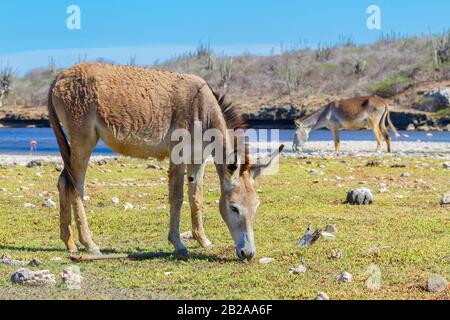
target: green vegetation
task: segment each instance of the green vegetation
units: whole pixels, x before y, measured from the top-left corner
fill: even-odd
[[[80,264],[84,281],[81,291],[66,291],[60,287],[60,278],[56,288],[27,288],[10,285],[9,277],[17,268],[0,265],[0,299],[47,298],[103,299],[116,298],[151,299],[314,299],[318,291],[324,291],[333,299],[449,299],[449,293],[429,294],[424,288],[428,278],[436,274],[449,278],[448,262],[450,235],[449,209],[439,206],[440,195],[448,190],[450,171],[444,171],[439,160],[406,158],[399,160],[384,158],[381,167],[367,168],[365,159],[328,160],[312,159],[312,164],[307,164],[305,160],[282,160],[279,175],[263,177],[258,183],[262,205],[258,212],[255,230],[258,253],[256,262],[242,263],[236,260],[232,240],[221,219],[215,201],[219,197],[217,177],[212,166],[208,166],[205,190],[205,225],[208,236],[215,246],[209,250],[201,249],[195,242],[188,243],[192,257],[189,261],[177,261],[169,254],[174,248],[167,242],[168,220],[168,201],[165,171],[148,170],[144,161],[120,159],[103,166],[92,165],[88,172],[86,193],[93,199],[86,206],[95,239],[107,253],[149,252],[162,253],[159,257],[146,261],[111,261]],[[42,208],[41,203],[46,197],[57,201],[56,184],[58,174],[51,164],[37,169],[14,166],[0,169],[0,186],[8,190],[0,193],[0,255],[5,252],[20,260],[40,259],[44,262],[40,269],[48,269],[57,275],[71,263],[59,237],[58,208]],[[321,228],[333,223],[337,228],[336,241],[320,240],[306,251],[295,246],[309,223]],[[362,180],[375,192],[376,203],[367,207],[357,207],[344,204],[347,189],[359,187]],[[383,285],[380,291],[366,291],[367,267],[374,263],[381,269]],[[354,283],[336,284],[335,276],[346,270],[354,275]],[[302,258],[308,269],[304,275],[288,275],[289,268],[298,266]],[[189,207],[184,205],[182,217],[182,231],[190,230]],[[313,181],[319,178],[308,174],[308,169],[317,169],[318,164],[326,164],[318,184]],[[379,246],[390,246],[378,254],[368,255],[362,251]],[[343,259],[335,261],[330,258],[331,250],[340,248],[343,252]],[[272,257],[276,261],[267,265],[258,264],[261,257]],[[123,211],[123,202],[131,202],[136,209]],[[407,169],[391,169],[393,163],[407,164]],[[389,193],[377,193],[383,183],[390,189]],[[113,205],[111,200],[115,196],[121,200],[121,205]],[[412,177],[400,178],[401,172],[409,171]],[[35,204],[36,208],[24,208],[25,203]],[[50,260],[60,256],[61,261]]]
[[[393,75],[384,81],[381,82],[376,85],[375,92],[380,95],[389,97],[397,94],[403,91],[407,88],[415,83],[414,79],[413,79],[404,72],[400,72]]]

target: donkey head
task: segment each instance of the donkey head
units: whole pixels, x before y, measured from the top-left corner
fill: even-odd
[[[293,147],[293,151],[296,152],[301,150],[299,149],[303,149],[306,143],[309,139],[309,137],[310,131],[302,125],[304,124],[298,120],[295,122],[297,129],[294,135]]]
[[[260,204],[255,187],[255,179],[268,169],[273,162],[279,155],[285,146],[282,146],[269,157],[260,161],[259,163],[251,165],[240,165],[237,163],[230,165],[226,165],[224,170],[226,171],[222,180],[222,193],[220,201],[220,212],[231,234],[236,245],[236,252],[238,257],[242,260],[246,259],[250,262],[256,254],[256,250],[253,227],[256,212]]]

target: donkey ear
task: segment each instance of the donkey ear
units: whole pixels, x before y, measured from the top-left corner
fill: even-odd
[[[227,178],[231,181],[233,181],[237,179],[235,178],[239,178],[239,174],[240,168],[236,153],[232,153],[228,158],[227,163],[225,167],[225,174]]]
[[[261,160],[258,164],[253,165],[250,170],[250,175],[255,179],[265,172],[264,171],[268,169],[272,164],[276,158],[278,158],[281,153],[285,147],[284,145],[281,145],[278,150],[273,153],[273,154],[266,158]]]

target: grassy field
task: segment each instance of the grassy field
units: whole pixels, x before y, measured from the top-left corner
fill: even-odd
[[[91,165],[88,173],[86,193],[92,198],[86,206],[95,240],[108,253],[158,252],[156,259],[144,261],[116,261],[79,264],[84,278],[81,291],[70,291],[62,289],[59,274],[70,262],[59,237],[58,209],[42,207],[43,199],[50,198],[57,202],[56,184],[58,173],[53,165],[32,169],[21,167],[0,168],[0,196],[0,255],[7,252],[19,260],[41,259],[44,263],[38,269],[47,269],[57,275],[58,285],[54,288],[26,288],[12,285],[8,279],[17,268],[0,265],[0,299],[128,299],[314,299],[318,291],[324,291],[333,299],[449,299],[449,293],[432,294],[425,290],[428,277],[439,274],[449,279],[450,209],[439,205],[441,194],[450,190],[450,171],[442,169],[442,160],[382,158],[381,167],[366,168],[367,159],[312,159],[306,160],[282,159],[279,175],[260,178],[258,185],[262,205],[258,213],[255,230],[258,253],[257,259],[251,263],[237,262],[231,237],[221,219],[215,201],[219,198],[217,177],[212,166],[208,168],[205,191],[205,225],[208,236],[215,246],[206,251],[193,242],[188,243],[192,258],[187,261],[177,261],[170,254],[174,248],[167,242],[168,220],[168,201],[165,171],[147,169],[148,162],[124,159],[113,161],[104,166]],[[321,228],[333,223],[337,228],[336,241],[320,240],[307,250],[296,248],[297,243],[309,223]],[[364,185],[374,190],[376,201],[372,206],[357,207],[344,204],[347,190]],[[382,271],[382,289],[374,291],[366,290],[365,285],[370,264],[376,264]],[[353,283],[337,284],[334,278],[344,270],[353,274]],[[289,268],[298,266],[302,259],[309,270],[303,275],[289,275]],[[182,231],[191,230],[188,204],[183,207]],[[329,257],[333,248],[342,250],[343,258],[335,261]],[[389,246],[377,254],[369,255],[363,251],[378,246]],[[273,257],[275,261],[267,265],[257,262],[261,257]],[[134,210],[125,211],[122,206],[126,201],[134,204]],[[326,173],[319,177],[308,174],[310,168]],[[122,200],[120,205],[112,205],[113,196]],[[390,166],[401,163],[407,167],[396,170]],[[384,183],[390,192],[379,193]],[[24,208],[25,203],[35,204],[35,208]],[[400,177],[403,172],[412,173],[411,177]],[[324,164],[326,168],[318,169],[318,164]]]

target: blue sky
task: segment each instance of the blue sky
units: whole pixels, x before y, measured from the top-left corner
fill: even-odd
[[[282,42],[287,46],[302,42],[314,47],[319,43],[333,43],[338,41],[340,36],[351,36],[357,43],[369,43],[375,41],[381,33],[394,31],[405,35],[428,34],[429,30],[440,32],[450,27],[448,16],[450,9],[450,0],[411,1],[401,0],[365,0],[343,1],[321,0],[309,1],[293,0],[171,0],[160,1],[152,0],[70,0],[42,0],[38,1],[16,0],[3,0],[0,10],[0,64],[11,63],[22,73],[32,67],[46,65],[50,56],[54,57],[58,65],[63,66],[76,62],[78,56],[86,54],[91,60],[100,56],[124,63],[135,53],[139,64],[151,64],[157,59],[166,59],[196,47],[199,42],[210,43],[219,52],[237,54],[248,50],[257,54],[268,54],[272,48],[279,49]],[[375,4],[381,7],[382,31],[371,31],[366,28],[367,6]],[[74,4],[81,8],[81,30],[67,30],[67,7]]]

